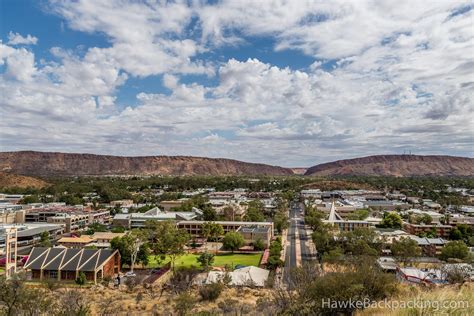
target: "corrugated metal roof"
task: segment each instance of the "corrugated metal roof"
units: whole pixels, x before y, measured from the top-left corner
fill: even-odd
[[[44,270],[59,270],[59,269],[61,262],[63,259],[66,252],[66,248],[62,248],[60,253],[53,259],[52,260],[50,259],[54,257],[51,256],[52,251],[50,251],[50,253],[48,256],[47,260],[45,261],[46,263],[43,267]],[[52,248],[55,249],[61,249],[59,248]]]
[[[35,253],[36,254],[36,258],[31,255],[30,256],[32,261],[27,265],[29,266],[25,266],[25,268],[38,270],[42,268],[43,264],[48,253],[51,248],[42,248],[45,249],[41,252]],[[33,250],[32,253],[33,255]]]
[[[69,261],[75,256],[79,257],[79,253],[81,252],[81,249],[78,249],[74,248],[72,249],[67,249],[65,253],[61,268],[62,270],[64,267],[64,265],[68,264]]]
[[[33,247],[28,257],[28,259],[24,267],[27,268],[35,261],[40,258],[40,255],[45,254],[45,252],[50,248],[42,247]],[[44,257],[43,258],[44,260]]]
[[[81,271],[95,271],[96,267],[100,252],[100,250],[96,250],[93,254],[87,257],[83,264],[79,267]],[[83,258],[85,257],[83,254]]]

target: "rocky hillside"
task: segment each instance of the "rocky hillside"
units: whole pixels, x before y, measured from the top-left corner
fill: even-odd
[[[11,174],[3,172],[0,172],[0,188],[10,188],[14,187],[23,188],[34,188],[39,189],[44,187],[48,185],[48,183],[40,179],[35,178],[31,177]]]
[[[48,152],[20,151],[22,152],[6,152],[0,153],[0,171],[29,176],[73,176],[96,175],[290,175],[294,173],[290,169],[262,164],[249,163],[235,160],[180,156],[161,156],[127,157],[85,154],[54,153]]]
[[[379,155],[353,159],[341,160],[317,165],[310,168],[306,171],[305,175],[323,176],[344,175],[363,175],[386,176],[474,176],[474,158],[446,156],[429,156],[407,155]]]

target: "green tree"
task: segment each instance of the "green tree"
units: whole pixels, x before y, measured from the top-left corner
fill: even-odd
[[[39,245],[42,247],[51,247],[51,244],[50,235],[48,231],[45,231],[40,234],[40,238]]]
[[[323,224],[323,220],[325,216],[325,214],[312,207],[306,207],[304,221],[305,219],[305,224],[309,225],[313,231],[317,231]]]
[[[202,210],[203,212],[203,220],[208,221],[214,221],[218,219],[218,217],[216,211],[211,207],[207,207]]]
[[[248,206],[244,219],[245,221],[254,222],[261,222],[265,221],[265,217],[263,213],[264,209],[264,205],[261,201],[257,199],[258,200],[251,201]]]
[[[219,237],[224,235],[224,231],[223,226],[217,223],[211,222],[207,222],[203,223],[202,228],[201,227],[203,237],[210,241],[217,241]]]
[[[341,245],[345,252],[354,255],[359,256],[363,255],[374,256],[378,255],[381,250],[381,243],[378,242],[378,237],[375,231],[371,229],[365,228],[360,228],[352,231],[344,232],[340,233],[339,238],[341,241],[340,245]]]
[[[462,241],[451,241],[446,244],[445,245],[441,251],[441,257],[443,260],[454,259],[460,259],[462,260],[467,258],[469,254],[469,249],[467,245]]]
[[[365,220],[369,215],[369,211],[366,209],[361,209],[353,212],[348,215],[348,219],[353,220]]]
[[[394,212],[386,212],[383,217],[380,227],[385,228],[401,228],[402,226],[402,220],[399,214],[398,214]]]
[[[273,270],[283,265],[283,261],[280,259],[281,255],[281,252],[283,248],[281,243],[281,239],[278,238],[271,242],[269,249],[269,256],[267,264],[267,268],[271,270]]]
[[[283,230],[288,228],[289,226],[289,219],[285,211],[278,211],[274,217],[273,222],[274,222],[274,226],[278,233],[281,234]]]
[[[224,249],[230,250],[233,252],[238,249],[242,247],[245,243],[244,239],[241,234],[240,234],[236,232],[228,232],[224,237],[223,241],[223,245]]]
[[[40,203],[41,201],[38,195],[26,195],[28,196],[24,196],[19,202],[19,204],[27,204],[36,203]]]
[[[212,265],[214,261],[214,255],[210,253],[206,252],[204,252],[196,259],[200,265],[204,268],[205,271],[208,271]]]
[[[403,262],[405,266],[407,263],[411,262],[411,259],[415,258],[420,256],[421,252],[416,241],[410,238],[402,238],[398,241],[394,241],[390,247],[392,254],[399,260],[397,261]]]
[[[184,254],[184,248],[190,238],[189,234],[185,231],[177,228],[176,224],[172,221],[162,221],[154,223],[154,227],[155,231],[151,234],[154,236],[151,242],[151,246],[155,254],[159,256],[163,261],[167,255],[170,257],[173,271],[175,267],[175,262],[178,257]]]
[[[329,252],[335,248],[336,247],[334,238],[327,227],[325,226],[321,226],[318,230],[314,231],[311,236],[314,244],[315,244],[316,248],[320,254],[323,254]]]
[[[141,263],[146,266],[148,263],[150,251],[149,245],[145,242],[146,240],[145,236],[139,231],[131,231],[133,232],[122,237],[116,237],[111,240],[111,248],[119,250],[121,257],[121,263],[124,264],[129,265],[132,271],[135,264],[137,263]]]

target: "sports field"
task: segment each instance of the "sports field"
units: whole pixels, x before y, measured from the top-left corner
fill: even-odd
[[[262,255],[260,252],[256,254],[222,254],[214,256],[214,261],[213,266],[218,267],[223,267],[227,265],[231,267],[235,267],[236,265],[251,266],[258,266]],[[187,254],[178,258],[175,263],[176,267],[189,267],[193,266],[198,267],[201,265],[197,262],[198,254]],[[154,256],[150,256],[149,261],[148,267],[153,268],[158,267],[170,261],[169,258],[165,259],[160,265]]]

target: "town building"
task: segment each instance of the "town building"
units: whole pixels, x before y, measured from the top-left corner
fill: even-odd
[[[99,232],[97,232],[92,235],[83,235],[79,237],[75,236],[67,237],[63,237],[57,241],[58,245],[70,248],[82,248],[86,247],[105,248],[110,248],[110,243],[113,238],[119,237],[123,237],[126,233]]]
[[[178,200],[173,200],[161,201],[159,204],[160,208],[165,212],[173,211],[171,210],[178,207],[179,207],[185,202],[190,199],[186,198],[183,198]]]
[[[14,207],[10,208],[4,208],[0,209],[0,225],[9,224],[21,224],[25,222],[25,214],[26,214],[25,210],[21,209],[21,206],[19,206],[19,209]]]
[[[425,225],[427,224],[414,224],[406,222],[403,222],[403,230],[409,233],[410,234],[419,236],[419,235],[432,233],[439,237],[444,238],[448,238],[453,227],[449,225],[435,224]]]
[[[192,212],[180,212],[162,211],[157,207],[156,207],[144,213],[116,214],[113,220],[113,226],[119,226],[124,227],[128,229],[145,227],[145,221],[154,220],[158,221],[171,220],[177,221],[186,220],[192,220],[201,218],[202,214],[202,211],[196,208],[192,208]]]
[[[80,273],[84,273],[87,280],[97,283],[97,281],[107,277],[111,278],[120,272],[120,255],[118,250],[100,249],[85,249],[67,248],[59,247],[55,248],[39,247],[34,247],[31,251],[24,268],[29,273],[29,277],[33,280],[37,280],[52,279],[60,281],[73,281],[78,277]]]
[[[93,223],[109,224],[111,219],[110,212],[109,210],[88,211],[81,207],[50,206],[46,207],[38,207],[27,210],[25,216],[25,222],[30,223],[46,223],[59,224],[64,226],[66,232],[73,232],[84,228]]]
[[[2,253],[5,246],[5,233],[9,228],[14,227],[17,229],[17,243],[19,248],[30,246],[37,244],[41,239],[41,235],[46,232],[48,233],[51,242],[55,242],[64,232],[64,228],[60,225],[49,224],[43,223],[25,223],[27,224],[13,225],[0,225],[0,253]]]
[[[95,241],[91,236],[87,235],[81,235],[83,236],[79,236],[63,237],[61,238],[57,241],[57,245],[69,248],[83,248],[87,246],[89,246]]]
[[[421,252],[423,256],[433,257],[437,256],[441,254],[442,249],[447,242],[447,241],[441,238],[433,238],[421,237],[410,235],[408,237],[413,240],[417,242],[417,245],[421,248]]]
[[[367,228],[371,227],[369,223],[367,221],[361,220],[345,220],[340,217],[336,210],[336,207],[334,201],[331,206],[331,208],[328,219],[322,221],[324,222],[338,227],[340,231],[352,231],[359,228]]]
[[[224,234],[232,231],[240,233],[244,238],[246,244],[253,244],[256,240],[261,239],[264,243],[266,247],[270,244],[271,240],[273,237],[273,222],[254,222],[220,221],[216,221],[212,223],[216,223],[222,226],[224,230]],[[177,223],[178,228],[186,230],[192,237],[202,237],[202,225],[207,221],[199,221],[192,220],[188,221],[181,221]]]

